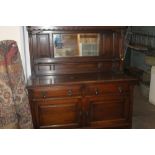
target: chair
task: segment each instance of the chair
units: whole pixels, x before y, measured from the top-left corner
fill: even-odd
[[[33,128],[32,120],[28,98],[25,87],[24,74],[22,65],[20,55],[16,41],[12,40],[3,40],[5,41],[0,41],[0,128]]]

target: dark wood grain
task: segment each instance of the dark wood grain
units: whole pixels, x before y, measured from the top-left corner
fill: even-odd
[[[122,123],[122,125],[127,122],[129,115],[128,111],[129,105],[128,97],[125,97],[126,94],[123,95],[125,96],[119,95],[115,95],[109,94],[109,98],[108,95],[108,93],[105,98],[103,95],[103,97],[89,98],[88,105],[89,103],[88,110],[89,119],[88,122],[88,126],[93,127],[104,127],[111,123],[112,126],[117,126],[117,123]]]
[[[80,99],[76,98],[72,99],[70,98],[65,100],[59,99],[42,101],[38,101],[34,103],[37,106],[36,113],[38,119],[37,120],[37,127],[42,128],[79,128],[80,126],[81,119],[80,112],[81,108],[80,103]]]
[[[51,32],[61,32],[61,33],[65,32],[69,33],[68,32],[76,33],[74,32],[96,32],[111,31],[115,31],[117,32],[123,29],[125,29],[128,27],[126,26],[47,26],[49,27],[43,26],[28,26],[27,28],[28,32],[33,34],[36,33],[40,33],[45,31],[46,32],[50,31]]]
[[[46,27],[40,26],[28,26],[29,37],[30,53],[32,76],[28,81],[27,85],[34,126],[36,128],[131,128],[132,120],[133,89],[137,81],[138,80],[123,73],[124,51],[124,32],[127,27],[116,26],[118,27],[112,26],[57,26]],[[100,37],[99,46],[99,56],[58,57],[54,57],[54,53],[53,34],[56,33],[64,34],[91,33],[98,33]]]
[[[79,27],[75,26],[76,27],[70,26],[72,27],[51,27],[47,29],[48,28],[40,27],[28,27],[30,44],[30,52],[32,68],[32,73],[36,74],[37,75],[43,75],[66,74],[72,74],[90,72],[98,72],[110,70],[114,70],[123,69],[119,66],[123,63],[121,63],[121,58],[122,48],[124,43],[122,39],[122,34],[125,30],[126,27],[115,27],[93,26],[95,27],[91,26],[86,27],[86,26]],[[67,33],[71,34],[71,33],[75,34],[80,33],[98,33],[100,37],[99,54],[99,56],[90,57],[86,56],[82,57],[73,57],[65,58],[67,57],[58,58],[54,58],[54,51],[53,38],[52,36],[56,33],[63,33],[67,34]],[[30,33],[32,32],[37,32],[35,33]],[[73,64],[69,64],[69,62],[71,63]]]
[[[43,81],[37,82],[37,80],[33,80],[29,81],[29,86],[27,87],[29,92],[30,102],[32,109],[33,113],[35,113],[34,117],[34,123],[36,128],[98,128],[122,128],[131,127],[132,107],[132,103],[133,97],[132,95],[133,91],[132,89],[136,81],[136,79],[123,75],[107,75],[109,76],[100,75],[100,77],[95,75],[90,76],[90,74],[86,75],[85,73],[85,78],[79,75],[79,78],[75,76],[76,81],[73,74],[69,80],[67,77],[61,76],[61,78],[53,83],[46,84],[48,79],[42,79]],[[73,101],[78,101],[78,110],[75,114],[75,105]],[[78,115],[80,120],[79,125],[77,122],[76,115]],[[71,123],[67,122],[68,118]],[[57,116],[61,112],[63,113]],[[60,107],[61,103],[63,105]],[[66,119],[66,124],[64,123]],[[65,107],[62,106],[65,104]],[[68,117],[72,117],[69,119]]]
[[[73,84],[80,84],[102,83],[114,83],[125,82],[129,84],[135,84],[137,83],[137,79],[134,78],[134,77],[126,75],[127,74],[117,73],[108,72],[104,72],[102,73],[91,73],[75,74],[63,75],[47,76],[43,76],[31,77],[31,79],[29,79],[27,83],[27,87],[30,89],[32,87],[40,87],[45,86],[52,87],[55,85],[61,85],[68,84],[66,85]]]

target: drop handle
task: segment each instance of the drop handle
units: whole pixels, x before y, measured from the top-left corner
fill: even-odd
[[[98,87],[95,91],[95,94],[98,95],[99,95],[99,92]]]
[[[122,87],[118,87],[119,92],[122,93],[123,92],[123,88]]]
[[[80,123],[81,121],[81,120],[83,112],[82,110],[79,110],[78,119]]]
[[[42,92],[41,93],[43,98],[46,98],[46,94],[48,94],[44,91]]]
[[[79,117],[81,117],[83,112],[81,109],[79,112]]]
[[[87,112],[86,110],[85,114],[88,119],[89,114],[88,110]]]
[[[89,112],[87,110],[85,113],[85,118],[86,124],[88,127],[89,123]]]
[[[68,90],[67,93],[68,96],[72,96],[73,94],[72,90]]]

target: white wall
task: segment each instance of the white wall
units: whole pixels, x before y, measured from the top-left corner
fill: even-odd
[[[31,71],[30,60],[29,47],[28,32],[26,26],[24,26],[23,29],[23,36],[24,44],[25,58],[26,63],[25,64],[26,75],[27,79],[31,76]]]
[[[28,42],[28,40],[25,40],[24,33],[24,27],[20,26],[0,26],[0,40],[15,40],[17,42],[21,57],[24,70],[24,71],[26,78],[28,77],[27,74],[27,63],[26,65],[25,61],[26,63],[25,58],[26,57],[25,54],[27,52],[23,52],[25,51],[25,42]]]
[[[150,87],[149,98],[149,102],[155,105],[155,66],[152,66],[151,71],[151,76]]]

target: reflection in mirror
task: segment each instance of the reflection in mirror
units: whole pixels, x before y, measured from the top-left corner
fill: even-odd
[[[80,56],[98,56],[99,54],[99,35],[97,34],[78,34],[78,39]]]
[[[99,40],[100,42],[99,34],[93,33],[87,33],[83,34],[53,34],[54,48],[54,57],[68,57],[85,56],[98,56],[99,54]]]
[[[78,48],[77,35],[75,34],[55,34],[53,35],[54,45],[54,56],[57,57],[63,57],[72,56],[76,56],[80,55],[78,53]]]

